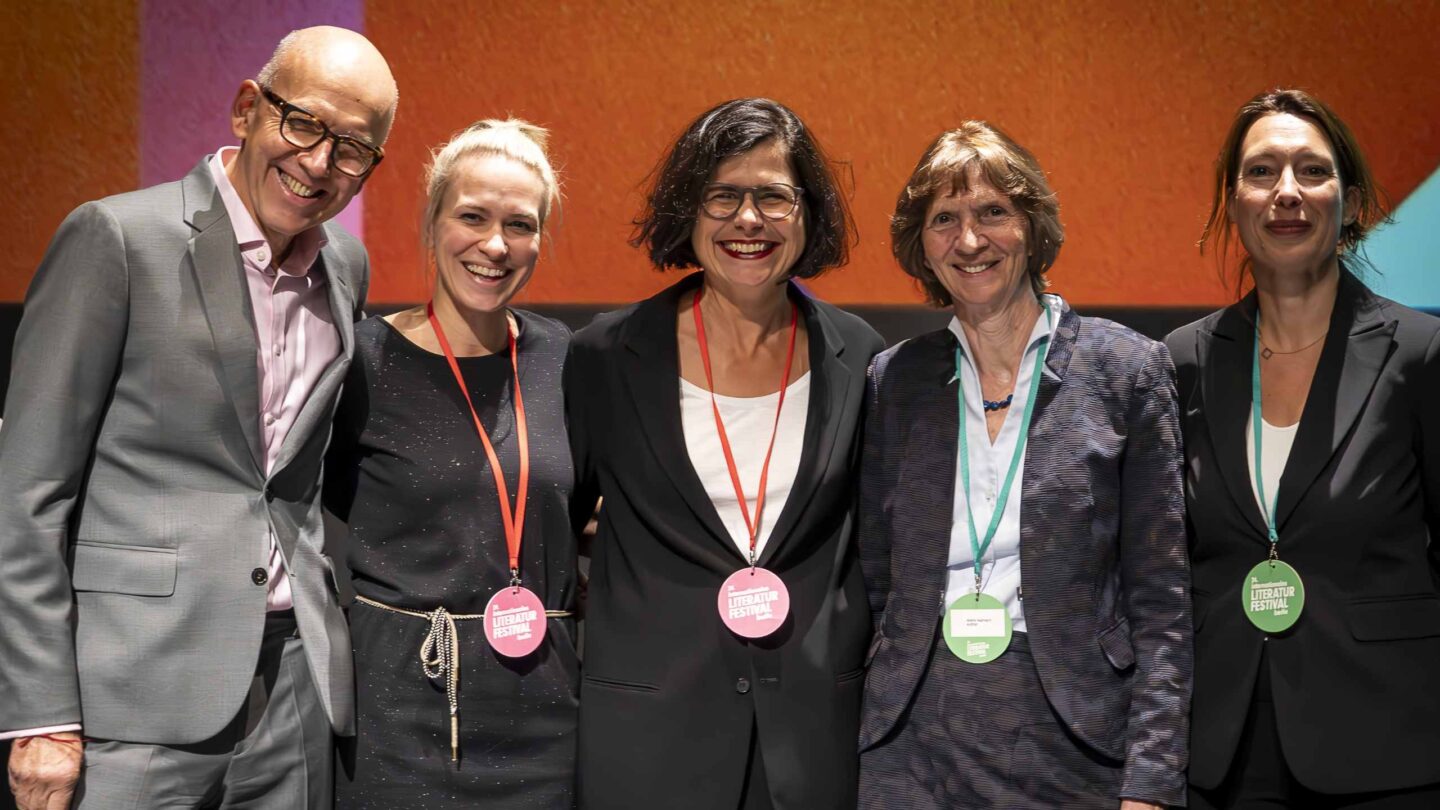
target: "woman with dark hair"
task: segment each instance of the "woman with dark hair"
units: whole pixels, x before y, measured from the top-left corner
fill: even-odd
[[[1212,209],[1202,240],[1226,253],[1237,237],[1243,252],[1240,276],[1255,288],[1238,302],[1169,335],[1185,416],[1185,478],[1194,584],[1196,665],[1190,781],[1191,808],[1440,808],[1440,701],[1434,697],[1440,667],[1440,434],[1440,321],[1373,294],[1360,279],[1362,239],[1385,216],[1378,189],[1350,130],[1327,105],[1301,90],[1277,90],[1256,96],[1240,108],[1217,159]]]
[[[948,327],[892,347],[871,366],[860,489],[859,548],[877,634],[866,680],[861,737],[860,806],[866,810],[980,808],[1151,809],[1184,802],[1191,643],[1178,421],[1172,367],[1166,348],[1110,321],[1078,316],[1061,297],[1043,293],[1064,238],[1055,198],[1034,156],[990,124],[971,120],[931,142],[899,197],[891,228],[894,257],[921,285],[930,302],[955,312]]]
[[[860,686],[870,629],[862,581],[851,544],[854,475],[866,365],[883,343],[863,321],[807,296],[791,279],[812,277],[844,262],[850,233],[844,203],[820,147],[792,111],[768,99],[725,102],[693,121],[659,166],[633,244],[647,249],[656,268],[700,268],[650,299],[601,317],[576,335],[566,364],[566,403],[577,475],[577,523],[603,498],[589,587],[579,755],[581,807],[597,810],[640,808],[825,810],[854,807]]]

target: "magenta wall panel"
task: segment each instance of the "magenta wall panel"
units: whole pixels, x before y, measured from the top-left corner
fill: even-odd
[[[241,81],[253,77],[265,63],[278,40],[292,30],[322,23],[364,31],[364,0],[312,0],[308,2],[208,0],[144,0],[140,4],[141,82],[139,126],[141,187],[180,178],[193,167],[201,157],[235,141],[229,129],[228,108]],[[358,196],[338,219],[352,234],[361,235],[363,198]]]

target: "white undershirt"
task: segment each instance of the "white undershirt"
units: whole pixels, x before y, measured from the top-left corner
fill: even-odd
[[[982,543],[1020,435],[1020,423],[1031,386],[1036,354],[1053,343],[1053,328],[1043,310],[1037,317],[1018,369],[1012,403],[1007,409],[1004,422],[992,445],[988,432],[979,378],[971,359],[973,355],[961,323],[953,317],[949,326],[964,350],[963,366],[968,444],[976,532]],[[1021,594],[1020,520],[1025,461],[1021,458],[999,526],[981,565],[982,592],[999,600],[1005,606],[1016,632],[1027,631]],[[974,592],[974,558],[968,526],[967,499],[960,470],[959,442],[957,438],[955,488],[943,610],[961,596]],[[1039,301],[1050,310],[1050,319],[1057,326],[1063,303],[1056,295],[1042,295]],[[956,382],[947,384],[947,391],[955,392]],[[1041,375],[1053,373],[1045,366]],[[1048,334],[1052,340],[1041,343]],[[945,418],[958,419],[958,413]]]
[[[1262,517],[1276,500],[1280,479],[1291,451],[1300,422],[1286,427],[1275,427],[1262,417],[1262,456],[1261,469],[1267,502],[1260,505]],[[1256,485],[1255,474],[1253,419],[1253,415],[1247,419],[1245,440],[1247,468],[1252,489],[1257,503],[1261,503],[1259,490]]]
[[[775,417],[780,392],[757,397],[715,396],[752,517],[762,468],[773,429],[775,442],[768,473],[765,502],[756,548],[757,559],[765,547],[773,527],[787,501],[800,464],[810,396],[810,372],[789,383],[777,430]],[[749,535],[718,436],[709,391],[680,378],[682,426],[689,458],[706,492],[742,557],[749,557]]]

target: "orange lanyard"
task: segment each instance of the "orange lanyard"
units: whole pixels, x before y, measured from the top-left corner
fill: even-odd
[[[763,510],[769,467],[789,379],[791,364],[793,360],[798,321],[798,309],[792,301],[790,331],[785,364],[782,372],[775,420],[760,477],[754,517],[752,521],[736,464],[714,393],[714,384],[700,304],[703,288],[694,295],[692,309],[697,335],[697,340],[709,388],[717,431],[732,482],[750,538],[749,563],[754,568],[761,514]]]
[[[520,470],[515,505],[512,511],[506,484],[498,457],[476,411],[461,370],[440,323],[434,314],[433,303],[427,304],[427,316],[473,418],[475,427],[485,449],[498,493],[502,523],[506,540],[513,586],[519,584],[519,560],[529,476],[528,433],[518,368],[518,348],[515,331],[507,321],[507,333],[514,377],[514,406],[520,458]]]

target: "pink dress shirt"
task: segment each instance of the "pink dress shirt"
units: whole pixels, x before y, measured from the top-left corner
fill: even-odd
[[[273,466],[288,433],[319,377],[340,352],[341,344],[330,307],[326,275],[311,271],[326,240],[321,227],[312,228],[296,236],[285,259],[277,264],[273,250],[229,180],[226,167],[238,153],[238,147],[224,147],[210,161],[210,170],[232,225],[244,265],[257,334],[257,366],[259,386],[260,434],[267,478],[273,471]],[[290,587],[281,552],[272,532],[267,538],[268,558],[267,611],[291,609]]]

